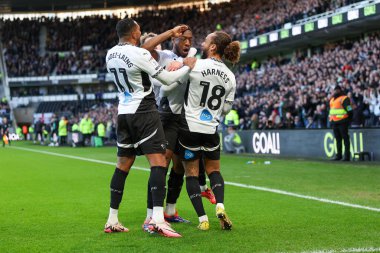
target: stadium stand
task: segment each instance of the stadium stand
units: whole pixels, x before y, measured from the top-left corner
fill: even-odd
[[[45,102],[41,102],[38,107],[36,111],[36,113],[47,113],[51,112],[55,113],[59,113],[66,116],[75,116],[80,113],[85,112],[87,112],[92,108],[99,104],[99,101],[93,100],[88,100],[84,101],[63,101]],[[115,100],[105,100],[100,103],[100,104],[107,103],[113,103],[117,101]]]
[[[2,99],[1,97],[0,106],[0,118],[1,118],[5,117],[9,119],[10,111],[9,103],[8,102],[6,98],[4,96]]]
[[[374,34],[369,37],[325,45],[313,49],[312,54],[297,51],[291,59],[284,57],[273,57],[260,63],[259,67],[254,69],[249,65],[241,65],[237,73],[237,97],[235,106],[240,117],[239,129],[318,128],[328,128],[327,94],[337,83],[343,85],[355,106],[353,126],[358,127],[380,126],[380,90],[378,85],[380,64],[378,56],[379,50],[379,34]],[[74,19],[68,18],[62,21],[56,18],[47,18],[16,20],[3,20],[1,30],[5,61],[9,77],[52,76],[97,73],[106,73],[104,59],[107,49],[116,44],[116,34],[112,32],[118,19],[114,16],[93,16]],[[141,25],[145,31],[159,32],[180,23],[186,23],[192,27],[195,39],[194,44],[199,46],[205,34],[217,29],[222,29],[234,35],[234,39],[245,39],[280,28],[286,23],[295,23],[297,20],[338,8],[357,1],[331,0],[314,0],[258,1],[237,0],[227,3],[211,5],[208,11],[201,12],[199,8],[180,8],[140,12],[133,16]],[[95,101],[69,102],[71,109],[67,110],[67,102],[44,102],[39,105],[37,113],[64,111],[74,111],[74,116],[81,111],[88,111]],[[44,96],[38,88],[22,88],[13,88],[11,96]],[[75,90],[64,90],[47,94],[76,94]]]
[[[290,59],[275,57],[263,62],[258,69],[254,69],[241,67],[237,79],[237,106],[241,120],[241,129],[294,128],[326,128],[328,123],[328,113],[327,109],[328,101],[328,95],[336,84],[342,85],[354,104],[354,111],[353,126],[359,127],[379,126],[380,110],[380,75],[379,71],[380,67],[380,34],[376,33],[356,40],[349,40],[334,44],[328,44],[321,48],[317,48],[311,56],[298,52]]]
[[[16,20],[12,21],[3,20],[1,31],[9,77],[20,76],[38,76],[52,74],[79,74],[105,72],[104,63],[105,50],[113,46],[116,42],[116,35],[113,31],[118,17],[96,16],[73,19],[69,18],[62,21],[56,18],[47,18]],[[248,0],[236,0],[231,2],[211,5],[210,11],[201,12],[199,8],[180,8],[140,12],[132,17],[138,21],[145,31],[161,32],[180,23],[185,23],[192,27],[196,45],[200,45],[205,35],[217,29],[222,29],[233,35],[234,39],[241,40],[279,28],[285,23],[294,22],[299,19],[327,11],[355,1],[294,0],[278,1],[257,1],[253,3]]]

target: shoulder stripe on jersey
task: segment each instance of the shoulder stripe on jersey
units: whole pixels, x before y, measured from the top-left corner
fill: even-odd
[[[161,67],[156,74],[153,75],[152,78],[156,78],[163,70],[163,68]]]

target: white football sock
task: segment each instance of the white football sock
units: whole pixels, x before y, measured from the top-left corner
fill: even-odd
[[[206,215],[201,216],[199,217],[199,221],[200,223],[204,221],[208,221],[208,216]]]
[[[147,212],[146,219],[151,219],[153,214],[153,209],[151,209],[147,208]]]
[[[154,206],[153,208],[153,212],[152,219],[157,223],[162,223],[166,220],[164,220],[163,207],[159,206]]]
[[[224,204],[222,203],[217,203],[216,206],[216,208],[220,207],[221,208],[224,210],[225,210]]]
[[[200,188],[202,192],[207,190],[207,185],[202,185],[204,186],[200,186]]]
[[[166,205],[165,212],[166,214],[171,216],[175,214],[176,212],[176,208],[175,210],[176,205],[175,203],[173,204],[167,203]]]
[[[118,222],[118,209],[116,209],[110,208],[109,215],[107,223],[113,225],[117,224]]]

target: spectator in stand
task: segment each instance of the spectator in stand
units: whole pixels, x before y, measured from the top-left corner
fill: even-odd
[[[302,121],[301,121],[299,116],[295,116],[294,123],[295,130],[296,129],[301,129],[305,127]]]
[[[291,113],[290,112],[286,112],[286,114],[284,122],[284,127],[287,129],[293,129],[295,126],[294,119]]]

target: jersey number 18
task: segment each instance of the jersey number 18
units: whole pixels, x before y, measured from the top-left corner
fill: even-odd
[[[202,81],[201,80],[200,85],[203,86],[203,90],[200,102],[200,106],[205,107],[207,101],[207,107],[212,110],[218,110],[220,107],[222,103],[222,98],[225,94],[225,89],[223,86],[219,85],[214,86],[211,91],[211,95],[208,99],[208,93],[210,85],[210,82]],[[215,105],[214,106],[214,101],[217,101]]]

